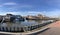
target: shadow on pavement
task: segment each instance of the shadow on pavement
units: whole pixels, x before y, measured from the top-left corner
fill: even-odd
[[[37,35],[45,31],[51,29],[49,28],[48,28],[44,30],[33,34],[29,34],[32,35]],[[0,32],[0,35],[11,35],[9,34],[1,34]]]

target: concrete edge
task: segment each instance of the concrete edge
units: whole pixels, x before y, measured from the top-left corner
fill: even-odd
[[[18,35],[25,35],[37,33],[49,28],[50,27],[47,27],[43,28],[39,30],[34,31],[30,31],[26,33],[17,33],[5,32],[0,31],[1,34],[7,34]]]

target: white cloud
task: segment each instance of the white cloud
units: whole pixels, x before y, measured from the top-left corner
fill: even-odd
[[[17,3],[13,2],[9,2],[7,3],[2,4],[4,5],[17,5]]]
[[[42,12],[30,11],[26,12],[0,12],[1,14],[0,15],[6,15],[7,13],[10,14],[20,15],[24,16],[28,15],[32,15],[43,14]]]
[[[0,7],[2,7],[6,5],[17,5],[17,3],[13,2],[5,2],[7,3],[0,4]]]
[[[42,12],[38,11],[40,12],[34,11],[30,11],[26,12],[0,12],[1,14],[0,15],[4,15],[8,13],[18,15],[35,15],[40,14],[45,15],[47,13],[44,11]]]
[[[28,11],[28,14],[36,15],[39,14],[46,15],[44,14],[45,12],[44,10],[43,12],[37,11]]]
[[[16,14],[20,12],[0,12],[0,15],[12,14]]]
[[[7,12],[4,14],[12,14],[19,15],[20,12]]]
[[[43,12],[38,11],[34,11],[22,12],[23,11],[17,12],[0,12],[0,15],[4,15],[8,13],[16,15],[20,15],[24,16],[29,15],[35,15],[40,14],[51,17],[59,17],[60,15],[60,10],[54,10],[52,11],[47,11],[49,12],[45,11],[41,11]]]
[[[9,9],[17,9],[28,8],[33,8],[33,6],[31,5],[23,4],[19,4],[15,2],[5,2],[7,3],[0,4],[0,7],[3,7],[8,6]]]
[[[23,5],[18,4],[18,5],[10,7],[10,9],[16,9],[20,8],[18,9],[29,8],[27,9],[32,8],[34,7],[32,5],[28,5],[22,4]]]

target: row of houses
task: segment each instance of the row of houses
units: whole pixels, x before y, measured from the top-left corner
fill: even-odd
[[[31,20],[29,19],[34,20],[41,20],[39,19],[48,20],[53,19],[53,20],[57,18],[52,18],[39,14],[36,16],[32,16],[30,15],[23,17],[21,15],[17,15],[9,14],[5,14],[7,15],[2,15],[4,16],[0,15],[0,21],[2,21],[4,17],[5,22],[6,21],[24,21],[25,19],[28,20],[28,19]]]
[[[28,20],[59,20],[59,18],[53,18],[40,14],[36,15],[38,16],[34,16],[30,15],[24,17]]]
[[[36,20],[37,18],[37,20],[40,19],[49,19],[49,17],[39,14],[37,16],[33,16],[29,15],[25,18],[30,19]]]

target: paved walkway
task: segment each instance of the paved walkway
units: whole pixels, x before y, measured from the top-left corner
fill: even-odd
[[[56,21],[58,22],[55,22],[49,25],[49,29],[41,33],[36,34],[39,35],[60,35],[60,21]]]

